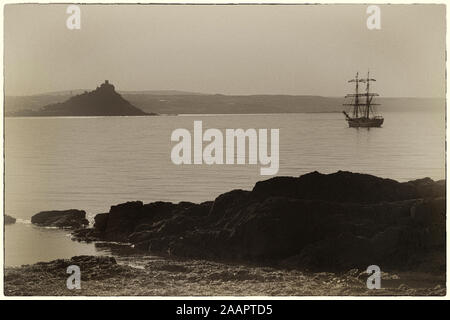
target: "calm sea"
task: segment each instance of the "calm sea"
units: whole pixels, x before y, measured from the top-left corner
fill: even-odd
[[[30,217],[38,211],[75,208],[85,210],[91,220],[95,214],[108,211],[111,205],[132,200],[148,202],[160,200],[176,202],[212,200],[221,193],[237,188],[251,189],[256,182],[271,177],[260,175],[260,165],[174,165],[169,158],[173,144],[170,139],[173,129],[186,128],[193,132],[193,120],[203,120],[203,129],[250,128],[280,128],[280,167],[278,175],[298,176],[315,170],[326,173],[342,170],[372,174],[401,181],[429,177],[436,180],[445,178],[445,114],[436,112],[386,112],[383,128],[361,129],[348,128],[343,115],[334,113],[247,115],[196,115],[145,117],[34,118],[5,118],[5,213],[19,219],[17,224],[5,226],[5,265],[17,265],[68,257],[79,254],[109,254],[108,250],[98,246],[71,241],[67,231],[35,227],[29,224]]]

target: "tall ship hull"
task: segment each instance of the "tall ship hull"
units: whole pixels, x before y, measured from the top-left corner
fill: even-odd
[[[348,118],[346,119],[348,123],[349,127],[381,127],[384,121],[384,118],[380,117],[375,117],[373,118]]]
[[[352,107],[351,116],[345,111],[343,111],[349,126],[355,128],[362,127],[366,128],[375,127],[381,127],[384,122],[384,117],[377,115],[375,115],[374,106],[378,104],[372,102],[373,98],[379,94],[369,92],[369,90],[371,81],[377,81],[369,77],[369,73],[367,73],[367,78],[363,79],[359,78],[359,74],[357,73],[355,78],[348,82],[355,82],[355,94],[349,94],[344,98],[352,98],[351,104],[350,102],[343,105]],[[365,92],[361,93],[359,91],[359,83],[366,83],[366,88]]]

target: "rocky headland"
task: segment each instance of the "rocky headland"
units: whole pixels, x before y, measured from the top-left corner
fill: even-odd
[[[115,87],[106,80],[106,81],[94,90],[89,92],[85,92],[81,94],[70,97],[66,102],[55,103],[44,106],[37,110],[21,110],[10,113],[8,113],[8,116],[26,116],[30,117],[35,116],[134,116],[157,115],[154,113],[147,113],[136,107],[122,97],[119,93],[115,91]]]
[[[148,252],[170,256],[225,261],[247,262],[312,271],[342,272],[355,268],[364,270],[370,265],[377,265],[383,270],[404,270],[437,273],[445,273],[446,214],[445,209],[445,180],[435,182],[428,178],[402,183],[369,175],[340,171],[332,174],[311,173],[298,177],[277,177],[257,183],[251,191],[235,190],[220,195],[215,200],[198,204],[187,202],[174,203],[164,202],[143,203],[139,201],[123,203],[112,207],[108,213],[96,214],[94,227],[81,229],[72,232],[76,240],[93,241],[99,240],[132,243],[135,248]]]
[[[92,228],[86,228],[85,211],[75,210],[41,212],[33,217],[32,222],[39,225],[76,228],[72,234],[77,241],[99,241],[95,245],[125,247],[133,253],[125,255],[117,251],[116,258],[100,256],[82,256],[5,269],[5,295],[256,295],[260,296],[281,295],[289,296],[314,295],[446,295],[446,239],[445,180],[436,181],[426,178],[402,183],[369,175],[340,171],[332,174],[309,173],[299,177],[277,177],[257,183],[251,191],[235,190],[220,195],[215,200],[197,204],[189,202],[156,202],[145,204],[139,201],[123,203],[111,207],[110,212],[97,214]],[[77,264],[81,270],[82,290],[70,290],[66,288],[67,266]],[[366,284],[367,274],[366,270],[369,265],[378,265],[382,271],[381,290],[368,290]],[[132,243],[132,247],[114,244],[118,242]]]

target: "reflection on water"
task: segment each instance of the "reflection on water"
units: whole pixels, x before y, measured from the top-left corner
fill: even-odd
[[[15,266],[23,264],[31,264],[40,261],[47,261],[62,258],[69,258],[75,255],[84,254],[88,255],[99,254],[106,254],[104,251],[96,249],[93,244],[80,243],[72,241],[68,230],[53,229],[34,226],[30,224],[18,223],[5,226],[5,252],[6,250],[5,264],[9,266]]]
[[[32,264],[36,262],[70,258],[76,255],[111,255],[115,256],[118,263],[123,263],[130,264],[134,257],[139,257],[139,263],[159,259],[158,257],[149,256],[144,252],[133,249],[130,245],[117,243],[97,242],[86,243],[71,240],[70,230],[63,230],[55,228],[50,228],[40,227],[24,223],[18,223],[5,226],[5,235],[7,239],[5,248],[7,253],[5,264],[8,266],[17,266],[25,264]]]

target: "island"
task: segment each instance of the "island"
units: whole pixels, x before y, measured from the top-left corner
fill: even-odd
[[[43,211],[36,214],[32,216],[31,220],[32,224],[42,226],[62,228],[81,228],[88,225],[90,223],[86,218],[86,212],[83,210],[69,209],[71,210],[63,210]]]
[[[5,225],[12,224],[16,223],[16,218],[10,216],[5,214],[4,217],[4,221]]]
[[[94,90],[89,92],[87,91],[81,94],[71,97],[64,102],[49,104],[37,110],[26,109],[14,112],[9,116],[37,116],[70,116],[74,117],[79,116],[137,116],[156,115],[158,114],[145,112],[134,106],[115,91],[115,87],[107,79],[106,81]]]

